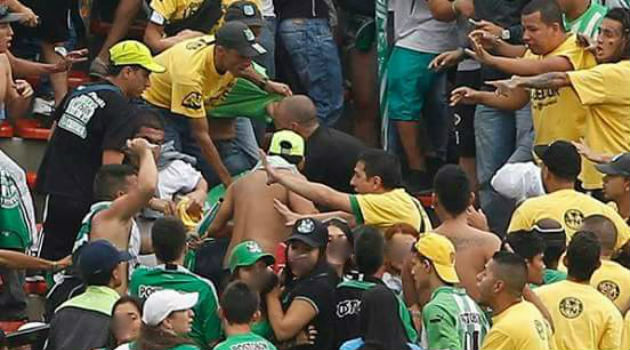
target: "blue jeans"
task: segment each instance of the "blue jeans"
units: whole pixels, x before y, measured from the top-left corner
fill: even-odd
[[[276,75],[275,56],[275,45],[277,21],[275,17],[265,16],[264,21],[265,23],[262,28],[258,39],[261,45],[267,50],[266,54],[254,58],[254,61],[265,68],[268,76],[270,79],[274,79]],[[250,120],[251,124],[254,129],[255,137],[256,140],[262,142],[264,138],[267,126],[266,122],[259,120]]]
[[[286,19],[281,22],[278,29],[280,37],[288,53],[293,67],[298,75],[300,82],[316,105],[318,119],[327,126],[332,126],[341,115],[343,104],[343,97],[341,67],[337,47],[334,41],[327,19],[316,18],[312,19]]]
[[[491,187],[490,182],[497,170],[507,163],[524,162],[532,160],[532,149],[534,132],[530,108],[529,104],[517,111],[504,111],[481,105],[476,106],[475,117],[475,134],[477,175],[480,186],[479,193],[480,204],[488,218],[489,225],[492,231],[498,233],[505,233],[515,205],[514,201],[500,195]]]
[[[161,108],[157,108],[164,118],[165,122],[165,143],[174,140],[174,147],[179,151],[192,156],[196,158],[196,168],[201,171],[210,188],[220,183],[220,180],[216,173],[203,156],[200,148],[193,136],[191,132],[189,119],[185,116],[173,113],[169,110]],[[251,168],[255,165],[256,160],[246,154],[236,145],[234,140],[226,141],[214,141],[215,145],[223,163],[231,175],[235,175]]]

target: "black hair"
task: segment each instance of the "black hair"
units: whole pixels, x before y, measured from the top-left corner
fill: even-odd
[[[143,309],[143,300],[133,296],[129,295],[123,295],[115,302],[112,308],[112,315],[118,306],[119,306],[123,304],[130,303],[134,305],[139,312],[140,315],[142,315]]]
[[[588,231],[578,231],[573,236],[568,246],[566,254],[568,276],[572,277],[579,281],[589,281],[591,278],[593,273],[599,268],[600,264],[601,245],[595,233]]]
[[[622,35],[625,39],[624,50],[623,48],[621,60],[630,59],[630,10],[621,8],[615,8],[608,11],[604,18],[606,18],[622,23]]]
[[[402,179],[401,167],[397,156],[391,154],[379,149],[371,149],[363,152],[358,157],[357,161],[363,162],[365,169],[365,173],[368,178],[376,176],[380,176],[384,189],[393,189],[401,185]]]
[[[607,254],[611,254],[615,249],[618,234],[616,226],[611,219],[603,215],[598,214],[594,214],[583,219],[580,230],[587,231],[595,233],[601,245],[601,249]]]
[[[127,177],[137,175],[136,169],[129,165],[121,164],[110,164],[104,165],[97,171],[94,181],[93,189],[94,191],[94,199],[98,201],[110,200],[114,200],[116,192],[124,189],[127,185]]]
[[[260,300],[260,296],[255,292],[251,290],[247,284],[241,281],[236,281],[229,283],[221,296],[220,305],[226,320],[230,324],[248,324],[251,322],[254,315],[259,308]]]
[[[508,243],[515,253],[527,260],[531,262],[536,255],[544,254],[545,248],[545,243],[542,237],[537,232],[515,232],[507,235],[505,239],[506,243]]]
[[[552,0],[533,0],[524,7],[522,11],[522,15],[530,15],[535,13],[540,12],[542,22],[547,25],[558,24],[562,31],[566,31],[563,22],[563,12],[559,5],[556,1]]]
[[[151,232],[152,243],[156,257],[160,261],[166,263],[170,263],[178,259],[185,252],[187,232],[186,228],[180,219],[171,216],[158,218],[153,225]]]
[[[136,64],[128,65],[115,65],[110,61],[107,68],[107,75],[110,76],[115,77],[119,75],[125,67],[129,67],[133,70],[144,69],[146,69],[141,66]]]
[[[357,237],[354,246],[356,266],[359,272],[370,276],[375,274],[384,264],[385,250],[385,239],[378,229],[371,226],[362,226],[354,230]]]
[[[350,273],[355,268],[352,256],[354,253],[354,245],[355,241],[354,237],[354,233],[347,222],[342,219],[337,218],[333,218],[324,222],[328,227],[332,226],[337,228],[341,230],[346,238],[351,250],[350,254],[344,263],[342,271],[343,275]]]
[[[508,291],[513,295],[520,297],[527,282],[527,278],[528,274],[527,267],[525,260],[518,254],[506,251],[498,251],[494,254],[492,259],[497,267],[496,271],[496,278],[504,282]]]
[[[450,214],[456,216],[464,213],[470,204],[471,189],[469,180],[465,172],[459,166],[450,164],[444,166],[435,174],[434,185],[435,192],[441,206]]]
[[[360,349],[377,349],[381,350],[386,349],[409,349],[407,335],[401,320],[398,314],[398,301],[393,292],[383,285],[378,285],[362,293],[361,304],[359,316],[359,334],[364,342]]]
[[[154,109],[149,107],[138,107],[136,115],[134,118],[135,124],[134,135],[138,133],[141,128],[145,127],[160,130],[165,130],[165,123],[164,119],[160,113]]]
[[[538,234],[543,240],[545,244],[545,249],[543,259],[546,267],[556,269],[560,258],[566,250],[567,240],[565,230],[563,226],[560,223],[553,219],[546,218],[537,221],[532,229],[532,231]]]
[[[85,283],[86,285],[91,286],[108,286],[112,278],[113,271],[117,268],[119,264],[115,264],[114,266],[108,269],[102,270],[96,273],[93,273],[89,275],[81,274],[81,278]]]

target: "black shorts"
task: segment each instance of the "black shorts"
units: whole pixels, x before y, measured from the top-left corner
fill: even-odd
[[[456,140],[457,148],[459,156],[470,158],[475,157],[476,153],[474,123],[475,105],[469,105],[459,104],[453,108]],[[477,90],[481,84],[480,70],[475,70],[473,71],[457,71],[455,85],[456,87],[465,86],[470,87]]]
[[[83,202],[67,196],[49,195],[47,199],[40,252],[39,253],[40,257],[50,260],[58,260],[72,253],[72,250],[84,216],[89,212],[90,207],[90,203]]]
[[[14,26],[16,30],[16,35],[25,35],[32,38],[36,38],[48,43],[59,43],[67,41],[69,37],[68,18],[70,9],[73,3],[77,4],[72,0],[21,0],[22,4],[32,9],[39,17],[40,21],[37,27],[32,28],[23,26],[18,24]]]

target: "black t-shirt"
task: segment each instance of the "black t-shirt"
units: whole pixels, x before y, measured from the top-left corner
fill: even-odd
[[[329,9],[325,0],[274,0],[274,8],[279,20],[303,18],[328,18]]]
[[[334,331],[335,284],[335,279],[327,265],[324,264],[319,266],[309,275],[303,278],[292,281],[288,284],[282,296],[282,306],[285,313],[293,301],[297,299],[307,301],[316,309],[317,313],[315,317],[309,324],[314,326],[318,332],[314,344],[295,347],[292,349],[310,350],[333,349],[334,339]]]
[[[304,175],[311,181],[325,184],[339,191],[347,193],[354,193],[354,189],[350,185],[350,181],[353,175],[355,165],[360,153],[368,148],[361,141],[354,137],[341,131],[323,126],[319,126],[311,136],[306,140],[306,160],[305,164]]]
[[[133,129],[132,116],[135,109],[116,86],[108,82],[99,82],[81,86],[69,93],[55,112],[53,116],[57,124],[39,169],[37,189],[42,193],[66,196],[88,202],[92,202],[94,177],[102,164],[102,155],[105,150],[121,150],[127,139],[132,137]]]
[[[350,274],[345,277],[350,280],[341,283],[336,287],[335,320],[335,349],[339,348],[345,341],[356,338],[360,336],[360,312],[361,300],[364,292],[375,285],[384,285],[384,283],[378,278],[356,274]]]

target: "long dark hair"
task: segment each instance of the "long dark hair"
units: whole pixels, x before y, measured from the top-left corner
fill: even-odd
[[[160,325],[154,326],[149,326],[142,322],[142,324],[139,337],[136,343],[136,350],[161,350],[168,349],[187,344],[193,345],[195,344],[188,336],[176,335],[162,331]]]
[[[360,335],[364,342],[360,349],[365,350],[405,349],[409,349],[407,336],[401,320],[398,315],[398,301],[392,291],[384,286],[378,285],[363,293],[361,302],[360,321]]]

